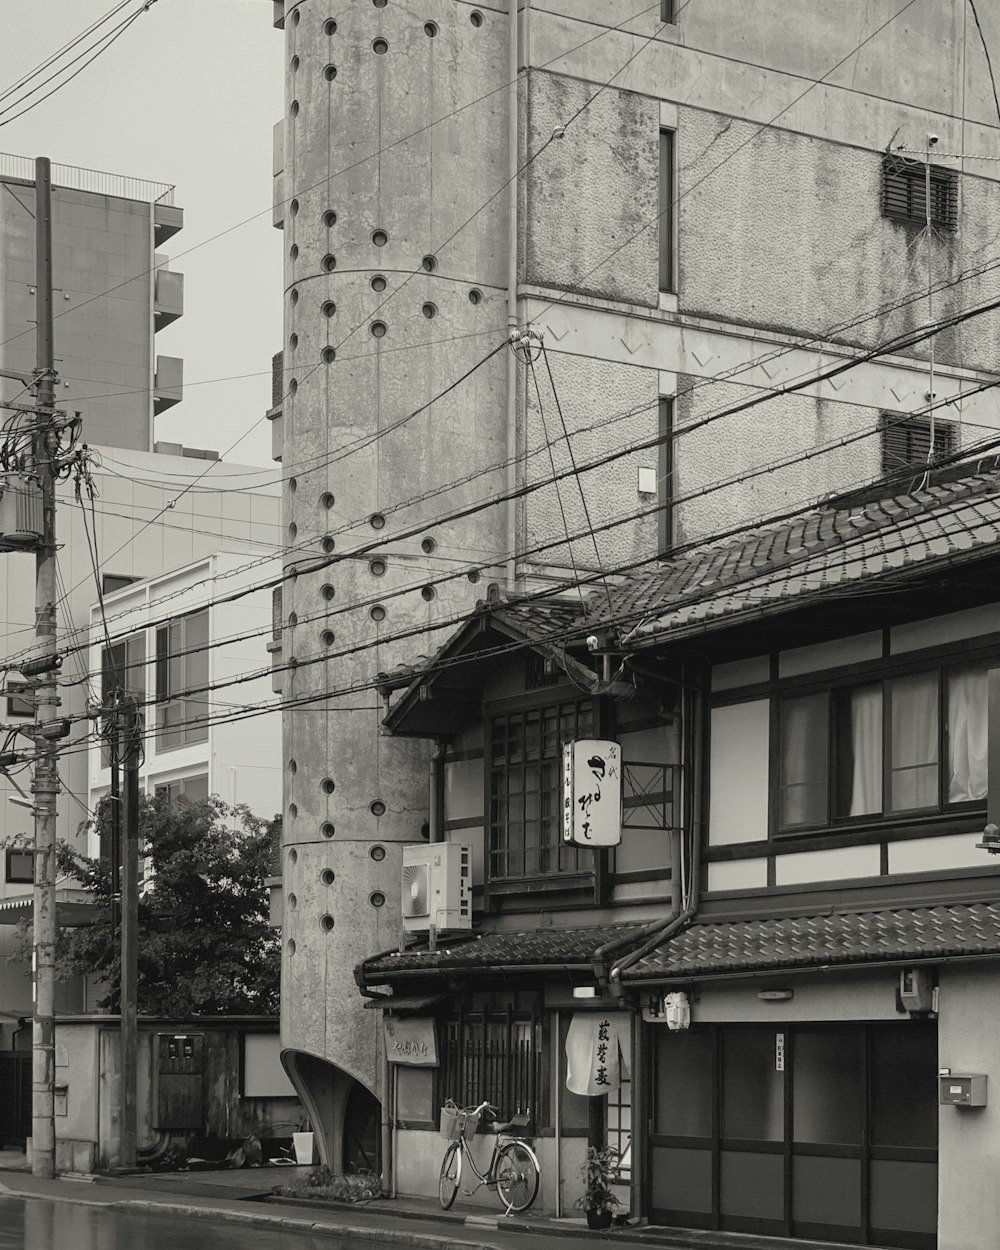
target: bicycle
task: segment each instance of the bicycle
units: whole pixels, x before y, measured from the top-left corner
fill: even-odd
[[[495,1187],[508,1215],[526,1210],[534,1201],[539,1188],[540,1169],[536,1155],[526,1141],[509,1133],[515,1126],[515,1121],[495,1125],[496,1136],[489,1165],[484,1174],[477,1165],[469,1143],[476,1133],[483,1113],[489,1113],[496,1119],[496,1112],[486,1101],[477,1107],[462,1109],[446,1106],[442,1122],[447,1118],[452,1139],[447,1146],[439,1174],[439,1200],[443,1210],[450,1210],[460,1188],[464,1158],[468,1163],[479,1182],[475,1189],[462,1191],[468,1197],[484,1186]],[[501,1136],[506,1134],[508,1139],[501,1143]]]

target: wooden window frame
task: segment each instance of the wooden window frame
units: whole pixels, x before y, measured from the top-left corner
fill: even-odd
[[[947,716],[947,680],[950,672],[979,664],[986,665],[987,678],[996,657],[981,656],[957,657],[953,655],[935,662],[908,666],[887,674],[874,674],[864,677],[852,674],[839,680],[814,683],[798,689],[790,689],[770,697],[770,748],[769,805],[771,838],[778,840],[795,839],[870,827],[888,828],[930,819],[945,819],[985,810],[988,799],[949,802],[947,798],[947,766],[949,743]],[[932,806],[896,811],[887,808],[891,792],[891,748],[892,736],[890,686],[897,679],[934,673],[937,684],[937,802]],[[781,823],[781,711],[783,704],[818,692],[827,694],[828,752],[825,819],[819,823],[783,827]],[[882,811],[852,816],[839,815],[836,810],[838,782],[838,715],[845,693],[867,686],[879,686],[882,694],[882,741],[881,745]]]

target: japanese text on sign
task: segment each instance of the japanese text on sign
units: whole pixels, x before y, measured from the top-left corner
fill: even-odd
[[[621,749],[618,742],[588,739],[565,744],[563,758],[563,840],[578,846],[596,847],[618,845],[621,837]]]

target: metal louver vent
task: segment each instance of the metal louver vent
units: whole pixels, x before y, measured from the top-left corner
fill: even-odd
[[[922,162],[895,155],[887,155],[883,158],[882,171],[881,211],[883,216],[925,225],[927,217],[927,166]],[[958,229],[958,184],[956,171],[932,165],[930,169],[930,220],[932,226],[952,231]]]
[[[281,407],[284,393],[283,372],[283,351],[275,354],[272,358],[272,395],[271,399],[272,409]]]
[[[880,419],[883,475],[889,475],[909,467],[916,468],[951,454],[958,449],[958,430],[954,423],[938,420],[934,422],[933,455],[929,455],[931,448],[931,421],[925,417],[902,417],[898,414],[884,413]]]

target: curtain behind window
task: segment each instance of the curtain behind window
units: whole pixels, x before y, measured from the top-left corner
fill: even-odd
[[[938,806],[938,673],[927,673],[896,679],[890,683],[891,719],[890,806],[892,811],[903,811]]]
[[[949,755],[949,803],[984,799],[987,793],[987,766],[988,674],[983,664],[952,670],[948,675],[947,714]]]
[[[827,787],[829,752],[829,719],[827,695],[823,693],[783,701],[781,705],[781,756],[780,767],[781,801],[780,819],[782,827],[824,823],[827,819]]]
[[[845,762],[849,772],[849,799],[847,815],[852,816],[880,813],[882,809],[882,689],[878,684],[850,690],[848,707],[850,747],[850,759]]]

